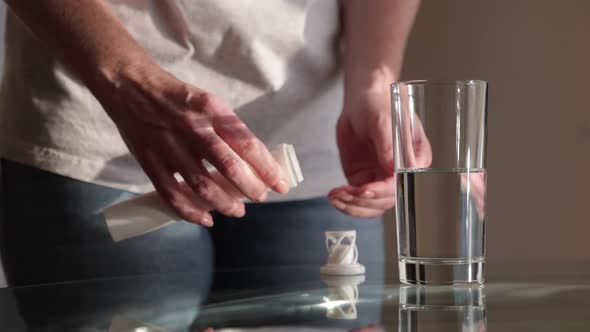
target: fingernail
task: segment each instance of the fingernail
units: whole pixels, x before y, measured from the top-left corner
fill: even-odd
[[[267,199],[268,195],[266,191],[265,191],[255,200],[258,202],[263,202]]]
[[[345,193],[343,194],[341,194],[338,198],[343,201],[350,202],[353,200],[353,196],[349,194]]]
[[[376,196],[375,192],[371,191],[366,191],[362,193],[359,196],[363,198],[372,198]]]
[[[284,194],[288,193],[290,187],[286,180],[282,179],[281,179],[278,184],[276,190],[277,188],[277,192]]]
[[[242,217],[245,215],[245,205],[241,202],[240,202],[236,204],[239,204],[236,209],[235,217],[241,218]]]
[[[345,208],[345,204],[342,202],[338,200],[333,200],[332,203],[335,207],[339,209],[343,209]]]
[[[228,215],[237,217],[239,215],[240,211],[240,202],[236,201],[234,201],[233,200],[232,205],[228,213]]]
[[[200,224],[204,226],[209,227],[213,226],[213,223],[212,219],[208,216],[204,216],[201,220]]]

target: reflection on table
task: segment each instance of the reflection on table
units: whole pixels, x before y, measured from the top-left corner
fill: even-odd
[[[399,332],[410,332],[447,331],[480,332],[487,331],[486,324],[485,290],[484,286],[441,286],[437,287],[417,286],[401,286],[399,293]]]
[[[222,272],[212,275],[194,273],[101,280],[0,290],[0,331],[20,332],[29,331],[98,331],[120,332],[233,331],[454,331],[536,331],[540,330],[571,331],[587,331],[590,326],[590,316],[586,312],[590,305],[590,283],[586,279],[575,281],[563,279],[543,282],[514,283],[504,282],[489,282],[483,287],[452,286],[436,287],[401,285],[394,280],[385,283],[382,278],[371,274],[372,269],[367,266],[367,276],[321,278],[318,266],[308,267],[288,267],[270,270],[250,269]]]

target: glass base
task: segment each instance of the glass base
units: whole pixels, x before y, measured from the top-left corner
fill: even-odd
[[[484,265],[485,263],[483,259],[468,260],[458,259],[437,259],[403,258],[399,260],[399,276],[402,283],[422,285],[443,285],[466,284],[483,284],[484,280]]]

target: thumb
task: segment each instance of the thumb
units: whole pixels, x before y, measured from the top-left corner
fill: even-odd
[[[371,139],[374,145],[379,165],[387,176],[392,176],[394,173],[394,158],[391,114],[384,112],[378,117],[378,120],[373,130],[370,131]]]

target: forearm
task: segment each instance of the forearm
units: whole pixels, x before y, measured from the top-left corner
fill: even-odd
[[[120,71],[145,65],[151,65],[153,61],[141,46],[136,42],[116,16],[111,11],[103,0],[44,0],[40,1],[28,0],[6,0],[9,7],[32,32],[39,39],[52,51],[60,62],[64,65],[89,87],[95,94],[100,92],[104,85],[112,83]]]
[[[391,83],[399,78],[406,42],[415,18],[419,5],[419,0],[345,0],[344,5],[344,60],[345,86],[347,91],[361,87],[370,87],[376,84]]]

